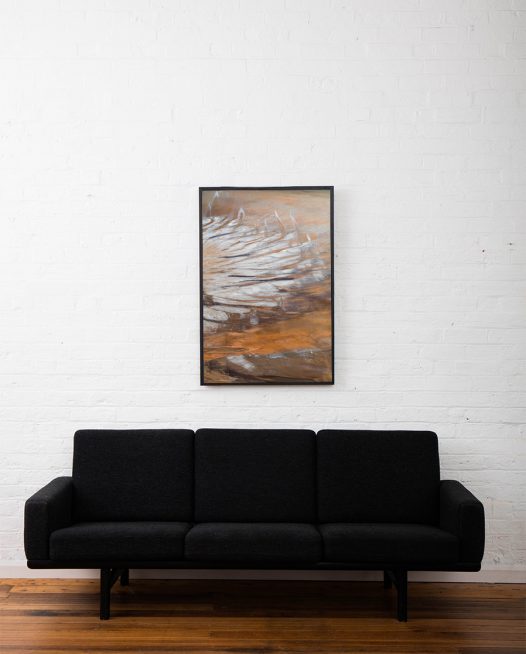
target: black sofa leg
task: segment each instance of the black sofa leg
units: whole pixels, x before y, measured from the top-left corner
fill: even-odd
[[[129,569],[123,569],[120,576],[120,585],[123,586],[128,586],[129,584]]]
[[[128,569],[122,569],[102,568],[100,574],[100,620],[108,620],[110,617],[110,610],[111,588],[120,576],[121,577],[124,573],[125,579],[128,579]]]
[[[108,620],[110,617],[110,605],[111,583],[111,569],[105,568],[100,571],[100,620]]]
[[[403,569],[399,569],[395,572],[397,595],[397,613],[398,621],[405,622],[407,621],[407,570]]]
[[[390,588],[394,585],[397,592],[397,615],[398,621],[405,622],[407,621],[407,595],[408,597],[407,573],[407,569],[397,569],[393,570],[384,570],[384,588]]]

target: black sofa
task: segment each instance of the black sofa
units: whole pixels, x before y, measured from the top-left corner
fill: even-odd
[[[281,430],[200,429],[195,433],[189,430],[82,430],[75,433],[72,477],[58,477],[27,500],[25,507],[25,549],[29,568],[95,568],[101,570],[100,618],[109,619],[111,586],[118,579],[126,586],[130,568],[201,568],[383,570],[385,587],[394,582],[398,595],[398,620],[407,620],[407,570],[479,571],[484,548],[484,512],[482,504],[458,481],[440,481],[437,437],[433,432],[419,431]]]

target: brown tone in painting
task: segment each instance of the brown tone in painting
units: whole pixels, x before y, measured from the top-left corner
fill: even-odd
[[[331,244],[331,191],[327,188],[285,189],[202,189],[201,201],[202,239],[202,318],[203,384],[266,383],[332,383],[332,277]]]

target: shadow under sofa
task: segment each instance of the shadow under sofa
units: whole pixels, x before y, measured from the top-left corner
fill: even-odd
[[[399,621],[407,620],[407,571],[416,570],[479,571],[484,549],[484,506],[460,482],[440,479],[437,435],[427,431],[313,430],[254,429],[212,429],[188,430],[155,429],[149,430],[80,430],[74,435],[73,476],[56,478],[26,501],[24,537],[28,568],[100,568],[100,619],[110,618],[110,590],[119,577],[122,585],[129,584],[129,570],[142,568],[336,570],[383,570],[385,587],[396,585]]]

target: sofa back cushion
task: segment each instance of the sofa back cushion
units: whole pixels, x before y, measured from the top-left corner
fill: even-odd
[[[439,464],[437,435],[431,432],[417,431],[324,430],[317,433],[318,510],[320,522],[395,522],[429,524],[436,524],[438,520],[439,494]]]
[[[315,433],[308,430],[202,429],[195,433],[195,521],[200,522],[314,522],[316,518],[315,471]]]
[[[193,432],[189,430],[82,430],[76,432],[74,440],[73,472],[75,517],[77,521],[93,521],[116,520],[123,521],[146,520],[165,520],[186,521],[192,519],[193,505]]]

